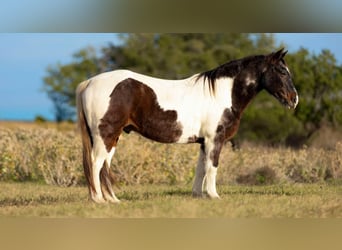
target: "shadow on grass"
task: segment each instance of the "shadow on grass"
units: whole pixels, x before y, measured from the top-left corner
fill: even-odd
[[[255,195],[261,196],[265,195],[288,196],[294,196],[317,193],[321,193],[322,189],[318,187],[312,188],[305,187],[283,186],[274,185],[256,186],[251,186],[240,185],[236,186],[219,186],[218,189],[219,194],[224,195],[230,196],[243,195]],[[129,189],[121,191],[118,195],[120,199],[129,201],[144,200],[173,197],[193,198],[191,188],[177,187],[154,187],[151,189],[146,190],[146,187],[142,187],[141,190],[137,189]],[[202,197],[195,197],[198,198],[208,198],[208,196],[204,193]]]
[[[18,206],[16,207],[23,206],[29,206],[48,205],[75,202],[80,201],[81,199],[74,196],[61,197],[57,196],[49,195],[40,195],[37,197],[29,197],[31,198],[23,197],[13,197],[15,198],[10,197],[6,197],[0,200],[0,207],[13,206]]]
[[[301,186],[295,185],[284,185],[286,186],[278,185],[267,185],[263,186],[261,185],[253,186],[249,186],[242,185],[238,186],[224,187],[220,192],[226,195],[266,195],[289,196],[294,196],[312,194],[321,194],[324,188],[324,185],[305,185]]]
[[[174,188],[166,189],[164,188],[160,190],[157,189],[149,191],[127,190],[121,191],[118,195],[120,199],[125,200],[131,201],[142,200],[154,199],[158,198],[171,196],[184,197],[192,197],[192,192],[193,191],[182,188]]]

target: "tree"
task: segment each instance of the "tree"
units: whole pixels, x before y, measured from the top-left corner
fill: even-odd
[[[195,73],[204,71],[215,67],[228,61],[255,53],[266,53],[271,49],[275,48],[274,40],[271,35],[256,35],[252,37],[248,34],[130,34],[122,37],[124,46],[119,46],[111,45],[103,49],[103,64],[107,66],[106,70],[111,70],[119,68],[127,68],[142,73],[152,75],[156,77],[171,78],[177,79],[185,77]]]
[[[304,135],[308,138],[315,132],[321,128],[323,124],[326,124],[337,127],[342,125],[342,89],[342,67],[337,65],[334,55],[328,50],[322,50],[319,55],[311,55],[306,49],[302,48],[299,51],[289,56],[288,61],[294,77],[295,84],[300,94],[300,103],[295,112],[295,117],[303,123],[305,132]]]
[[[75,90],[78,84],[86,79],[99,73],[100,71],[98,60],[94,49],[90,47],[73,54],[73,61],[65,65],[59,64],[47,67],[47,72],[48,76],[44,77],[43,81],[44,81],[43,89],[54,104],[55,121],[59,122],[73,119],[75,115]]]
[[[271,145],[287,144],[288,138],[294,135],[301,135],[303,132],[303,128],[302,124],[294,115],[294,111],[286,109],[274,98],[269,96],[269,94],[263,91],[254,99],[252,104],[248,106],[242,118],[238,134],[237,135],[236,140],[246,140],[264,143]]]

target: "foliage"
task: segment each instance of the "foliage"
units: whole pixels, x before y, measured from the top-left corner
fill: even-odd
[[[255,53],[265,53],[274,48],[274,41],[272,36],[260,35],[255,36],[253,40],[249,34],[227,34],[132,34],[123,36],[123,46],[118,46],[112,45],[102,50],[104,54],[103,59],[107,66],[106,70],[111,70],[119,68],[127,68],[142,73],[152,75],[156,77],[171,78],[177,79],[189,76],[195,73],[204,71],[215,67],[228,61]]]
[[[342,125],[342,92],[341,88],[342,84],[342,67],[337,65],[334,55],[328,50],[322,50],[319,55],[313,55],[303,48],[295,53],[288,56],[287,60],[294,76],[296,86],[300,94],[300,104],[295,112],[295,116],[303,125],[308,137],[323,126],[326,123],[336,127]]]
[[[39,123],[45,123],[47,121],[46,118],[40,115],[38,115],[34,118],[34,122]]]
[[[54,104],[55,120],[58,122],[69,120],[74,117],[75,112],[74,108],[76,104],[75,97],[75,90],[78,84],[88,78],[95,75],[100,72],[95,51],[93,48],[89,47],[78,52],[73,55],[73,62],[65,65],[59,64],[47,68],[47,75],[44,79],[43,89]]]
[[[178,79],[213,68],[228,61],[253,54],[264,54],[276,50],[276,42],[272,35],[262,34],[213,34],[124,34],[120,36],[122,41],[119,45],[110,44],[102,48],[101,53],[97,54],[91,47],[74,54],[72,62],[64,65],[58,64],[47,69],[47,75],[44,79],[44,90],[54,104],[56,120],[59,121],[74,118],[75,96],[75,89],[77,84],[101,72],[122,68],[130,69],[141,73],[163,78]],[[249,140],[266,143],[272,145],[285,144],[293,146],[300,146],[305,142],[324,125],[335,127],[342,127],[342,94],[341,90],[342,74],[342,67],[338,65],[334,56],[329,50],[323,50],[318,56],[303,48],[287,56],[286,60],[293,75],[294,81],[300,97],[300,102],[295,112],[286,110],[273,98],[265,94],[259,95],[245,111],[238,136],[238,140]]]
[[[294,111],[286,109],[273,98],[269,96],[266,92],[261,92],[247,108],[243,116],[238,133],[235,140],[239,141],[248,139],[250,141],[262,143],[270,145],[283,145],[287,143],[287,140],[291,135],[303,133],[303,125],[294,115]]]

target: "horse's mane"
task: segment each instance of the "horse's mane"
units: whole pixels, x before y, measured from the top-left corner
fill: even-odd
[[[262,55],[258,55],[256,56],[251,56],[240,59],[230,61],[215,68],[201,73],[197,76],[196,82],[201,78],[203,77],[203,84],[208,83],[208,86],[210,93],[215,94],[216,84],[216,80],[223,77],[233,77],[240,73],[241,70],[245,67],[252,61],[259,61],[260,59],[266,57]]]

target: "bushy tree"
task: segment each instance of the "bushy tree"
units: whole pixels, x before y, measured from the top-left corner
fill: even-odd
[[[59,122],[73,119],[75,112],[75,90],[78,84],[88,78],[95,75],[100,72],[98,60],[94,49],[90,47],[73,54],[73,60],[71,63],[63,65],[59,63],[58,64],[47,68],[47,76],[43,80],[44,82],[43,89],[54,104],[55,121]]]
[[[305,131],[304,136],[309,137],[320,128],[323,124],[327,124],[331,126],[337,127],[342,125],[342,67],[338,65],[334,55],[328,50],[322,50],[320,54],[317,55],[311,54],[305,49],[303,48],[293,54],[289,55],[288,62],[293,73],[296,86],[300,94],[300,104],[295,112],[295,116],[303,124]]]
[[[124,46],[119,46],[111,45],[103,49],[102,65],[107,65],[106,70],[111,70],[119,68],[127,68],[142,73],[165,78],[183,78],[195,73],[204,71],[217,66],[231,60],[255,53],[265,53],[275,48],[274,40],[272,35],[256,35],[252,36],[248,34],[129,34],[122,37]]]
[[[291,138],[295,135],[302,135],[303,131],[302,123],[294,116],[294,111],[285,108],[274,98],[264,91],[259,94],[255,99],[252,104],[248,106],[243,117],[242,118],[239,131],[236,137],[236,141],[243,140],[250,140],[255,142],[266,143],[269,145],[287,144],[289,138]],[[291,140],[291,144],[298,143],[297,141],[293,142]]]

